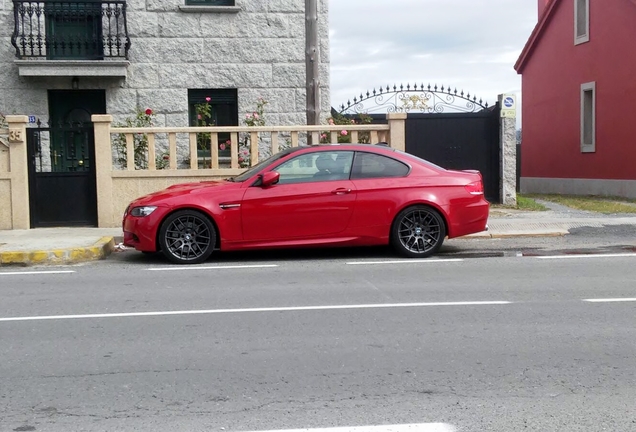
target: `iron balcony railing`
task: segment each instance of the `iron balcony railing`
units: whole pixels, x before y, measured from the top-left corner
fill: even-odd
[[[13,0],[15,25],[11,43],[16,48],[16,55],[18,59],[35,58],[66,60],[101,60],[105,58],[128,58],[128,51],[130,47],[126,17],[126,0],[102,1],[77,1],[41,0],[37,1]]]

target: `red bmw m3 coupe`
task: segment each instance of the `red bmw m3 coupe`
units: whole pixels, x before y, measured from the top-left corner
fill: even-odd
[[[179,184],[137,199],[128,206],[123,217],[124,244],[144,252],[160,251],[173,263],[193,264],[204,262],[216,250],[222,251],[277,248],[391,245],[403,256],[423,258],[437,253],[446,237],[452,238],[485,231],[490,207],[485,198],[482,177],[478,171],[459,171],[447,170],[424,160],[384,145],[342,144],[290,148],[272,156],[235,177],[224,180]]]

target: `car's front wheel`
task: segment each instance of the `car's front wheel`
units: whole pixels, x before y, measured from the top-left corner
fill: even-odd
[[[391,240],[393,247],[401,254],[407,257],[418,258],[422,258],[430,256],[436,253],[441,247],[446,234],[445,224],[443,219],[437,211],[430,207],[421,205],[406,208],[399,213],[395,219],[392,227]]]
[[[193,210],[181,210],[170,215],[162,224],[159,233],[158,239],[161,250],[168,260],[175,263],[182,264],[197,264],[203,262],[210,256],[214,249],[216,240],[216,230],[209,218],[200,212]]]

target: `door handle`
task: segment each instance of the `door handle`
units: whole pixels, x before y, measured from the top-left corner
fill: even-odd
[[[332,194],[339,195],[343,195],[351,193],[351,189],[345,188],[339,188],[332,191]]]

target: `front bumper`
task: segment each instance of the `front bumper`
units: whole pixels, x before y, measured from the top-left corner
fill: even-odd
[[[159,207],[151,214],[144,217],[137,217],[133,216],[127,211],[124,216],[122,223],[124,238],[124,245],[128,247],[132,247],[140,251],[154,252],[158,250],[157,236],[160,224],[167,212],[166,208]]]

